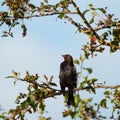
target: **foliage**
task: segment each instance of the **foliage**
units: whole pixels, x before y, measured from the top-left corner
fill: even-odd
[[[14,71],[13,70],[13,75],[11,76],[7,76],[7,78],[14,78],[15,80],[14,84],[15,82],[16,84],[16,81],[20,80],[28,83],[28,87],[27,88],[28,92],[27,94],[25,93],[20,93],[18,97],[16,98],[15,102],[17,105],[15,109],[10,109],[7,116],[9,116],[6,119],[14,120],[19,119],[23,120],[25,119],[25,115],[26,113],[30,113],[31,114],[37,112],[35,111],[39,111],[39,112],[41,116],[40,115],[40,120],[44,119],[45,120],[49,120],[52,118],[45,118],[41,115],[44,113],[46,105],[45,104],[45,99],[49,97],[53,97],[54,98],[55,93],[56,89],[52,88],[52,87],[57,85],[53,82],[52,81],[53,77],[52,75],[49,81],[47,77],[48,76],[44,76],[45,82],[43,82],[40,84],[39,85],[38,80],[39,76],[37,74],[33,75],[30,75],[28,71],[26,72],[26,76],[23,78],[20,77],[20,73],[18,73]],[[3,116],[2,114],[1,118],[5,118],[4,114]]]
[[[92,74],[92,68],[86,67],[82,67],[85,65],[83,65],[86,59],[81,56],[80,55],[80,59],[76,60],[74,60],[75,63],[81,67],[79,74],[78,72],[78,76],[80,75],[82,79],[83,79],[78,88],[75,88],[74,91],[84,91],[89,94],[93,94],[92,93],[96,95],[96,88],[114,88],[114,90],[113,91],[105,89],[104,96],[104,98],[97,103],[93,103],[93,98],[88,98],[84,99],[80,96],[79,92],[75,95],[74,100],[75,98],[75,106],[73,107],[69,107],[69,105],[65,111],[63,111],[63,117],[65,117],[69,116],[73,119],[79,118],[85,120],[93,119],[97,119],[101,120],[106,119],[106,116],[103,116],[101,110],[101,108],[107,109],[108,108],[107,104],[109,100],[110,101],[113,107],[111,119],[115,119],[114,114],[117,114],[115,113],[119,113],[119,94],[120,94],[119,88],[120,86],[119,85],[115,86],[108,86],[102,83],[98,83],[97,80],[98,82],[97,78],[89,78],[89,74]],[[4,113],[0,115],[0,118],[2,118],[6,120],[15,120],[19,119],[24,120],[26,117],[26,113],[32,114],[33,113],[39,112],[40,116],[39,117],[40,120],[49,120],[52,118],[48,117],[49,118],[44,117],[44,112],[45,114],[46,109],[45,109],[47,105],[45,101],[48,98],[56,98],[54,97],[63,94],[63,92],[62,91],[57,89],[57,85],[54,81],[53,83],[53,77],[52,75],[49,79],[46,75],[42,76],[44,77],[44,80],[39,81],[40,77],[39,78],[38,74],[32,75],[27,71],[25,77],[22,78],[20,73],[15,71],[12,71],[12,75],[10,76],[5,77],[7,78],[16,80],[14,82],[15,85],[17,81],[21,81],[29,83],[28,84],[27,91],[29,92],[25,93],[19,93],[19,94],[15,101],[16,105],[16,108],[12,109],[9,110],[8,113]],[[65,96],[65,97],[65,105],[67,102],[66,100],[67,96]],[[66,95],[68,91],[65,91]],[[119,114],[118,114],[118,118],[119,116]]]
[[[93,98],[82,99],[79,93],[75,95],[75,106],[66,109],[63,113],[63,117],[69,116],[73,119],[79,118],[83,120],[95,119],[102,120],[108,117],[102,115],[101,109],[108,109],[108,103],[111,103],[112,107],[112,111],[111,115],[108,119],[120,119],[119,111],[120,105],[120,94],[119,85],[113,86],[108,86],[104,83],[98,83],[98,78],[90,78],[90,76],[93,72],[92,68],[88,67],[84,67],[84,62],[91,56],[93,57],[97,55],[97,53],[103,53],[108,46],[111,53],[115,52],[120,49],[120,24],[119,19],[115,18],[113,14],[107,12],[107,7],[103,8],[96,8],[93,4],[89,4],[87,9],[83,11],[80,10],[80,6],[78,6],[76,0],[58,0],[55,4],[51,4],[48,0],[41,1],[39,5],[35,5],[29,0],[4,0],[1,6],[3,7],[6,6],[8,10],[0,12],[0,26],[6,25],[9,29],[3,32],[2,37],[6,37],[10,36],[13,37],[12,29],[19,25],[21,26],[22,31],[22,35],[24,38],[27,34],[27,29],[26,25],[24,21],[32,18],[37,17],[51,16],[56,15],[60,20],[65,19],[73,25],[75,26],[79,33],[83,33],[88,36],[88,42],[82,47],[83,55],[81,55],[79,59],[75,60],[74,59],[74,63],[80,67],[80,71],[78,73],[78,77],[82,81],[74,91],[83,91],[89,94],[97,95],[96,90],[97,88],[101,89],[101,88],[105,89],[104,92],[104,96],[98,103],[94,103]],[[26,82],[28,83],[27,92],[29,93],[20,93],[16,100],[15,99],[16,104],[16,108],[8,110],[8,113],[1,113],[0,118],[7,120],[15,120],[19,119],[24,120],[26,113],[32,114],[38,111],[40,112],[39,120],[49,120],[52,118],[48,117],[49,118],[44,117],[44,114],[46,106],[45,100],[48,98],[55,98],[55,96],[63,94],[63,92],[57,89],[56,90],[57,86],[55,82],[53,82],[53,76],[49,79],[45,74],[42,83],[39,79],[38,74],[32,75],[27,71],[25,77],[22,78],[20,73],[13,71],[12,76],[8,76],[5,78],[10,78],[15,79],[14,84],[18,81]],[[74,19],[74,16],[78,16],[81,20],[79,22]],[[89,18],[86,16],[92,16]],[[98,31],[102,31],[99,34]],[[69,91],[65,91],[66,93]]]

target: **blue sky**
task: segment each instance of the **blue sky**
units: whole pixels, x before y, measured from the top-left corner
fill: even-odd
[[[59,81],[58,77],[59,71],[59,65],[62,60],[61,55],[68,53],[72,55],[74,59],[78,59],[82,52],[80,47],[89,39],[82,34],[76,33],[76,28],[66,21],[66,25],[64,22],[66,20],[59,20],[55,15],[54,17],[50,17],[34,18],[25,22],[28,29],[27,36],[24,38],[22,38],[20,26],[13,29],[14,33],[14,38],[0,38],[0,56],[1,54],[0,67],[0,103],[5,111],[6,111],[10,108],[15,106],[14,101],[19,92],[26,92],[26,83],[22,82],[19,82],[15,85],[13,85],[13,80],[4,78],[8,75],[11,75],[13,69],[14,70],[20,72],[24,76],[27,69],[33,74],[38,73],[41,81],[43,79],[43,75],[46,74],[49,78],[52,74],[54,76],[54,80],[58,85],[59,90]],[[120,55],[119,51],[113,54],[109,54],[108,50],[104,53],[99,55],[95,58],[86,61],[85,65],[92,67],[94,71],[92,75],[95,77],[99,78],[99,82],[107,80],[107,84],[112,85],[119,84],[119,76],[120,66],[119,68],[120,62],[119,64]],[[110,12],[114,13],[116,17],[120,18],[119,12],[119,8],[120,2],[112,0],[103,0],[105,1],[97,0],[98,1],[93,0],[89,1],[89,0],[82,1],[76,0],[79,4],[81,10],[86,9],[89,3],[93,3],[95,7],[104,7],[108,6]],[[62,119],[62,112],[64,109],[63,97],[60,96],[55,99],[48,99],[47,104],[48,116],[52,116],[53,120],[60,118]],[[8,28],[2,27],[0,31],[7,29]],[[32,116],[31,120],[36,117]],[[56,109],[56,114],[53,110]],[[96,98],[99,99],[100,96]],[[69,118],[64,119],[69,120]],[[88,97],[87,96],[82,97]]]

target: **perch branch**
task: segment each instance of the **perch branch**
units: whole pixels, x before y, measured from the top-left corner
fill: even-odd
[[[63,93],[67,93],[68,91],[69,90],[63,91],[47,86],[43,86],[43,85],[38,83],[35,81],[30,81],[28,82],[36,85],[39,87],[49,88],[53,90],[54,92],[50,94],[49,95],[44,97],[43,99],[45,99],[51,97],[57,96],[63,94]],[[120,85],[97,85],[95,86],[91,86],[92,88],[97,89],[116,89],[120,88]],[[87,89],[91,87],[85,87],[83,88],[75,88],[74,91],[82,91]],[[26,82],[28,81],[23,80],[25,79],[19,78],[15,78],[18,80]]]

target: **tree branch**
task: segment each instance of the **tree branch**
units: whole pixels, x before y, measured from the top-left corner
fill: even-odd
[[[63,12],[52,10],[46,10],[43,12],[38,13],[40,14],[34,14],[33,16],[31,12],[31,15],[26,15],[23,17],[18,17],[18,19],[27,19],[35,17],[38,17],[49,16],[63,14],[63,13],[66,14],[77,14],[77,12],[69,12],[71,11],[67,12]],[[17,19],[13,16],[7,16],[6,19],[9,20],[14,20]]]
[[[108,85],[104,86],[106,85],[98,85],[93,87],[95,89],[116,89],[120,88],[120,85],[114,85],[116,86]],[[60,92],[58,92],[52,93],[45,97],[44,99],[52,97],[61,95],[61,94],[69,92],[67,91],[69,90],[64,91],[58,90],[56,90]],[[75,88],[74,91],[81,91],[82,89],[82,91],[87,89],[91,87],[86,87],[84,88]]]
[[[91,86],[95,89],[116,89],[120,88],[120,85],[113,85],[115,86],[109,85],[97,85],[95,86]],[[83,88],[75,88],[74,90],[76,91],[85,90],[91,87],[85,87]]]
[[[80,17],[81,19],[82,17],[83,23],[85,23],[87,27],[88,27],[91,32],[93,32],[93,33],[96,37],[97,38],[99,43],[103,45],[110,46],[108,47],[113,47],[120,50],[120,46],[114,45],[111,43],[107,42],[104,40],[100,38],[95,29],[93,29],[93,28],[88,22],[84,16],[81,12],[79,8],[76,3],[72,0],[71,1],[71,2],[76,10],[78,14]]]
[[[95,36],[96,34],[96,36],[100,41],[100,37],[99,36],[88,22],[84,16],[81,12],[79,8],[76,3],[72,0],[71,1],[71,2],[76,10],[78,14],[81,18],[83,20],[83,24],[84,22],[88,28],[92,31]]]
[[[35,81],[29,81],[29,83],[35,84],[36,85],[41,88],[41,87],[45,88],[49,88],[53,91],[55,92],[51,93],[43,98],[44,99],[57,96],[63,94],[63,93],[67,93],[68,91],[69,90],[63,91],[47,86],[42,85],[44,84],[40,84]],[[95,89],[116,89],[120,88],[120,85],[113,85],[115,86],[111,85],[98,85],[94,86],[90,86],[82,88],[75,88],[74,91],[82,91],[88,89],[92,88],[91,87]],[[21,78],[16,78],[16,79],[21,81],[28,82]]]

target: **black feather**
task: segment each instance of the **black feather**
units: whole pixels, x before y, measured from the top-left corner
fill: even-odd
[[[61,90],[64,91],[65,91],[66,86],[68,89],[68,100],[67,104],[69,105],[73,105],[74,107],[74,94],[73,89],[77,87],[77,76],[76,69],[73,63],[73,59],[71,55],[70,57],[70,61],[68,61],[64,60],[60,65],[60,75],[59,73],[60,82]]]

